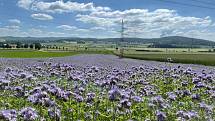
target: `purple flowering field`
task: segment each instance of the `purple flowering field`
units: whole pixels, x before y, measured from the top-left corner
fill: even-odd
[[[183,121],[187,120],[192,121],[215,121],[215,68],[207,66],[182,64],[166,63],[158,62],[127,59],[120,59],[116,56],[112,55],[99,55],[94,54],[90,55],[78,55],[70,57],[37,59],[20,59],[0,58],[0,120],[7,121],[96,121],[176,121]]]

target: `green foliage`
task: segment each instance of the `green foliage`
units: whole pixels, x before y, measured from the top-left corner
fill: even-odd
[[[35,43],[35,49],[39,50],[43,47],[42,46],[40,43]]]
[[[28,48],[30,46],[28,44],[24,44],[24,48]]]

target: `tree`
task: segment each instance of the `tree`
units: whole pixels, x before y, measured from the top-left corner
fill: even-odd
[[[6,43],[5,48],[11,48],[11,47],[8,43],[7,45]]]
[[[0,43],[0,48],[4,48],[4,43]]]
[[[24,44],[24,48],[28,48],[30,46],[28,44]]]
[[[22,44],[19,42],[16,43],[17,47],[16,45],[17,48],[21,48]]]
[[[30,44],[30,48],[33,49],[34,45],[32,44]]]
[[[43,47],[42,46],[40,43],[35,43],[35,49],[39,50]]]

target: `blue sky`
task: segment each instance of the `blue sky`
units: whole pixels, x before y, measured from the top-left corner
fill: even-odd
[[[0,0],[0,36],[21,36],[44,37],[96,37],[100,38],[113,37],[119,37],[120,25],[121,18],[125,20],[126,36],[131,37],[154,38],[168,36],[183,36],[199,38],[211,40],[215,40],[215,23],[214,25],[215,17],[215,9],[208,9],[190,6],[185,6],[169,3],[168,1],[156,0]],[[211,0],[189,0],[180,0],[180,3],[192,4],[200,6],[211,7],[215,6],[215,1]],[[205,3],[212,3],[210,4]]]

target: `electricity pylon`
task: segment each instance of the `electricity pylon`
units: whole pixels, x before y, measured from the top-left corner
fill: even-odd
[[[119,57],[120,56],[121,59],[123,57],[124,51],[124,44],[123,46],[124,38],[124,28],[125,30],[124,25],[124,21],[122,18],[121,27],[121,36],[119,44],[120,44],[120,50],[119,48],[120,53]]]

